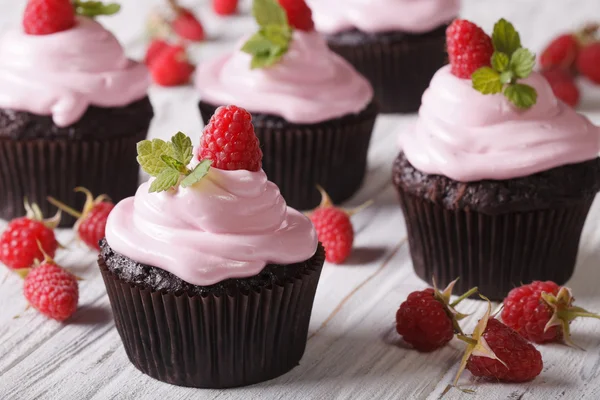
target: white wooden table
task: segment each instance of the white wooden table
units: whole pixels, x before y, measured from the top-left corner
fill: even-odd
[[[412,122],[415,116],[382,117],[378,120],[369,155],[369,172],[363,188],[348,204],[356,205],[373,198],[376,204],[352,218],[356,229],[355,253],[344,266],[325,265],[315,303],[306,352],[298,367],[280,378],[250,387],[223,391],[180,388],[156,381],[137,371],[129,362],[115,328],[103,282],[95,263],[95,255],[75,245],[57,255],[57,261],[85,279],[80,284],[80,308],[66,325],[51,321],[32,310],[24,311],[26,303],[21,294],[22,283],[17,276],[0,266],[0,399],[259,399],[318,399],[341,398],[370,399],[437,399],[455,374],[463,347],[457,340],[441,350],[425,355],[405,348],[394,329],[395,312],[408,293],[426,286],[413,272],[408,250],[403,218],[390,182],[391,164],[396,154],[396,132]],[[545,367],[540,377],[528,384],[501,384],[476,381],[466,372],[460,383],[477,392],[471,399],[600,399],[600,321],[590,320],[573,323],[574,340],[588,350],[584,352],[557,345],[541,346]],[[528,47],[538,51],[554,33],[575,27],[593,17],[600,19],[600,2],[596,0],[464,0],[464,17],[474,19],[488,30],[501,15],[515,23]],[[202,129],[196,106],[197,96],[191,87],[172,89],[152,88],[151,93],[156,115],[151,131],[151,137],[168,137],[179,129],[197,139]],[[569,284],[577,295],[578,305],[600,312],[600,204],[598,200],[590,213],[583,235],[577,270]],[[252,22],[246,15],[227,19],[214,19],[204,2],[190,2],[200,12],[213,39],[193,51],[198,61],[227,49],[240,33],[252,29]],[[124,0],[121,15],[103,21],[117,34],[133,57],[141,57],[144,48],[143,17],[154,2],[147,0]],[[22,7],[13,0],[0,0],[0,30],[11,24],[19,23]],[[581,110],[600,124],[600,91],[588,89]],[[471,330],[486,306],[481,301],[465,301],[461,310],[474,315],[465,320],[466,332]],[[446,398],[455,399],[466,395],[454,389]],[[59,233],[63,244],[71,240],[70,232]]]

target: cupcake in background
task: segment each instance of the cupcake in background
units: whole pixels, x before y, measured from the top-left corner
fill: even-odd
[[[205,130],[197,156],[193,154],[191,140],[182,133],[175,135],[169,143],[158,139],[141,142],[138,147],[138,160],[144,170],[152,176],[149,182],[142,184],[134,197],[120,201],[109,216],[99,262],[115,318],[116,326],[130,360],[138,369],[156,379],[176,385],[206,388],[223,388],[249,385],[274,378],[297,366],[304,352],[313,302],[325,255],[312,224],[306,216],[287,206],[276,185],[268,180],[261,166],[261,153],[248,112],[234,105],[218,109]],[[215,151],[217,142],[227,146]]]
[[[600,187],[600,129],[555,97],[549,84],[540,73],[532,72],[536,56],[522,46],[519,35],[511,24],[502,19],[495,25],[492,37],[469,21],[455,20],[448,30],[448,50],[451,64],[438,70],[424,95],[416,127],[400,137],[401,152],[395,162],[393,176],[406,221],[411,254],[416,274],[429,283],[434,277],[441,286],[459,276],[458,291],[475,286],[492,299],[501,300],[514,287],[537,280],[564,284],[574,271],[582,229],[591,205]]]
[[[137,187],[139,169],[135,161],[136,143],[145,138],[153,115],[153,110],[147,95],[149,77],[145,66],[128,59],[116,38],[90,16],[114,14],[120,7],[115,4],[102,5],[81,3],[76,7],[68,0],[51,2],[48,7],[43,7],[38,0],[31,0],[27,5],[21,27],[4,33],[0,39],[0,192],[4,195],[0,207],[0,218],[8,220],[24,214],[23,201],[24,196],[38,204],[46,216],[54,212],[45,200],[49,195],[80,210],[83,206],[83,199],[73,192],[74,187],[85,186],[95,193],[105,193],[116,201],[134,194]],[[74,218],[68,217],[62,221],[66,224],[73,224]]]
[[[269,178],[279,186],[284,197],[292,207],[307,210],[318,206],[321,197],[315,186],[320,185],[326,189],[336,204],[351,197],[360,188],[366,169],[367,152],[377,112],[373,102],[373,91],[369,83],[346,61],[329,50],[324,40],[314,29],[310,10],[303,1],[292,3],[281,0],[281,5],[275,0],[254,0],[253,13],[260,27],[257,33],[242,40],[236,50],[217,59],[203,63],[197,68],[196,85],[201,96],[199,107],[204,121],[208,121],[218,106],[235,102],[252,113],[256,133],[260,140],[264,154],[263,167]]]
[[[317,30],[324,34],[331,49],[346,59],[372,83],[381,113],[403,113],[416,112],[420,105],[422,95],[435,72],[447,62],[445,47],[445,31],[449,23],[458,15],[461,0],[307,0],[312,9]]]

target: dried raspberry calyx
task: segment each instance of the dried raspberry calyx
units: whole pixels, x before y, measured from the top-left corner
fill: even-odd
[[[459,278],[458,278],[453,281],[442,291],[438,290],[435,280],[433,281],[434,293],[434,297],[443,304],[447,315],[451,320],[455,333],[463,335],[463,332],[459,324],[459,321],[467,317],[468,315],[459,312],[454,308],[464,300],[477,293],[479,289],[476,287],[472,288],[451,302],[451,298],[454,287]]]
[[[62,214],[60,208],[57,212],[53,217],[47,218],[45,219],[41,210],[39,206],[35,203],[30,203],[26,197],[24,200],[24,207],[26,211],[26,218],[33,220],[42,222],[46,227],[52,230],[56,229],[60,223],[61,218]]]

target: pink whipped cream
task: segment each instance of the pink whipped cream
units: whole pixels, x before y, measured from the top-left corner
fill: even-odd
[[[117,107],[124,106],[145,96],[149,85],[149,77],[146,67],[127,58],[118,40],[98,23],[88,18],[78,17],[76,26],[72,29],[49,35],[28,35],[21,29],[9,31],[0,38],[0,107],[29,112],[40,115],[51,115],[55,124],[61,127],[68,126],[78,121],[90,105],[105,107]]]
[[[470,80],[458,78],[451,73],[449,66],[445,66],[436,73],[423,97],[418,119],[414,128],[399,136],[399,144],[410,163],[422,172],[443,175],[458,181],[468,182],[486,179],[501,180],[521,177],[564,165],[586,161],[597,157],[600,150],[600,129],[555,97],[547,81],[539,73],[533,73],[521,82],[536,88],[538,95],[537,104],[525,111],[517,109],[502,94],[484,95],[473,89]]]
[[[373,95],[373,87],[349,63],[329,50],[323,38],[317,32],[306,32],[295,30],[289,50],[277,64],[268,68],[250,70],[251,56],[238,50],[232,53],[200,65],[196,77],[196,85],[201,95],[202,100],[215,105],[235,104],[250,111],[278,115],[293,123],[310,124],[360,112],[371,102]],[[238,45],[239,49],[246,39]]]
[[[135,195],[118,203],[110,215],[106,227],[106,240],[113,250],[138,262],[158,267],[170,272],[189,283],[204,286],[213,284],[229,278],[242,278],[256,275],[269,263],[287,264],[305,261],[315,254],[318,243],[317,235],[310,220],[299,212],[287,206],[276,185],[268,180],[264,171],[252,172],[243,170],[228,171],[212,168],[201,181],[189,188],[180,188],[175,192],[148,193],[150,181],[141,185]]]
[[[329,34],[355,28],[364,32],[405,31],[403,32],[420,33],[430,31],[457,17],[460,7],[460,0],[307,0],[313,12],[313,16],[317,30]]]

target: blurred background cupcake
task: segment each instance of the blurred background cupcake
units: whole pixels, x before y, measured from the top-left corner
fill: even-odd
[[[27,7],[20,27],[6,32],[0,38],[0,191],[3,195],[0,205],[0,219],[11,219],[24,214],[23,197],[40,205],[45,215],[52,214],[51,206],[46,203],[46,197],[51,196],[78,209],[82,209],[84,200],[72,190],[78,186],[85,186],[95,193],[107,193],[115,202],[136,192],[138,176],[138,167],[135,162],[135,144],[146,136],[154,112],[147,96],[149,79],[146,67],[127,58],[116,38],[90,17],[84,17],[75,14],[98,15],[114,14],[120,8],[115,4],[87,9],[83,6],[74,7],[66,1],[63,9],[57,9],[52,18],[39,18],[35,3]],[[74,218],[65,217],[62,224],[73,224]]]
[[[416,112],[419,107],[422,95],[435,71],[445,64],[447,59],[445,51],[445,28],[459,14],[460,0],[306,0],[312,9],[317,30],[324,34],[331,49],[346,59],[372,83],[382,113],[403,113]]]
[[[199,65],[196,77],[196,86],[202,97],[199,106],[204,122],[208,121],[218,106],[235,102],[252,113],[254,125],[264,153],[263,167],[269,178],[279,186],[288,204],[299,209],[309,209],[318,205],[321,197],[316,188],[317,183],[325,188],[336,204],[346,200],[359,189],[366,170],[367,152],[377,112],[373,99],[373,90],[367,80],[342,58],[329,50],[323,38],[315,31],[310,10],[303,1],[295,3],[282,2],[287,11],[275,0],[255,0],[253,6],[253,12],[260,27],[257,33],[243,39],[233,52]]]

